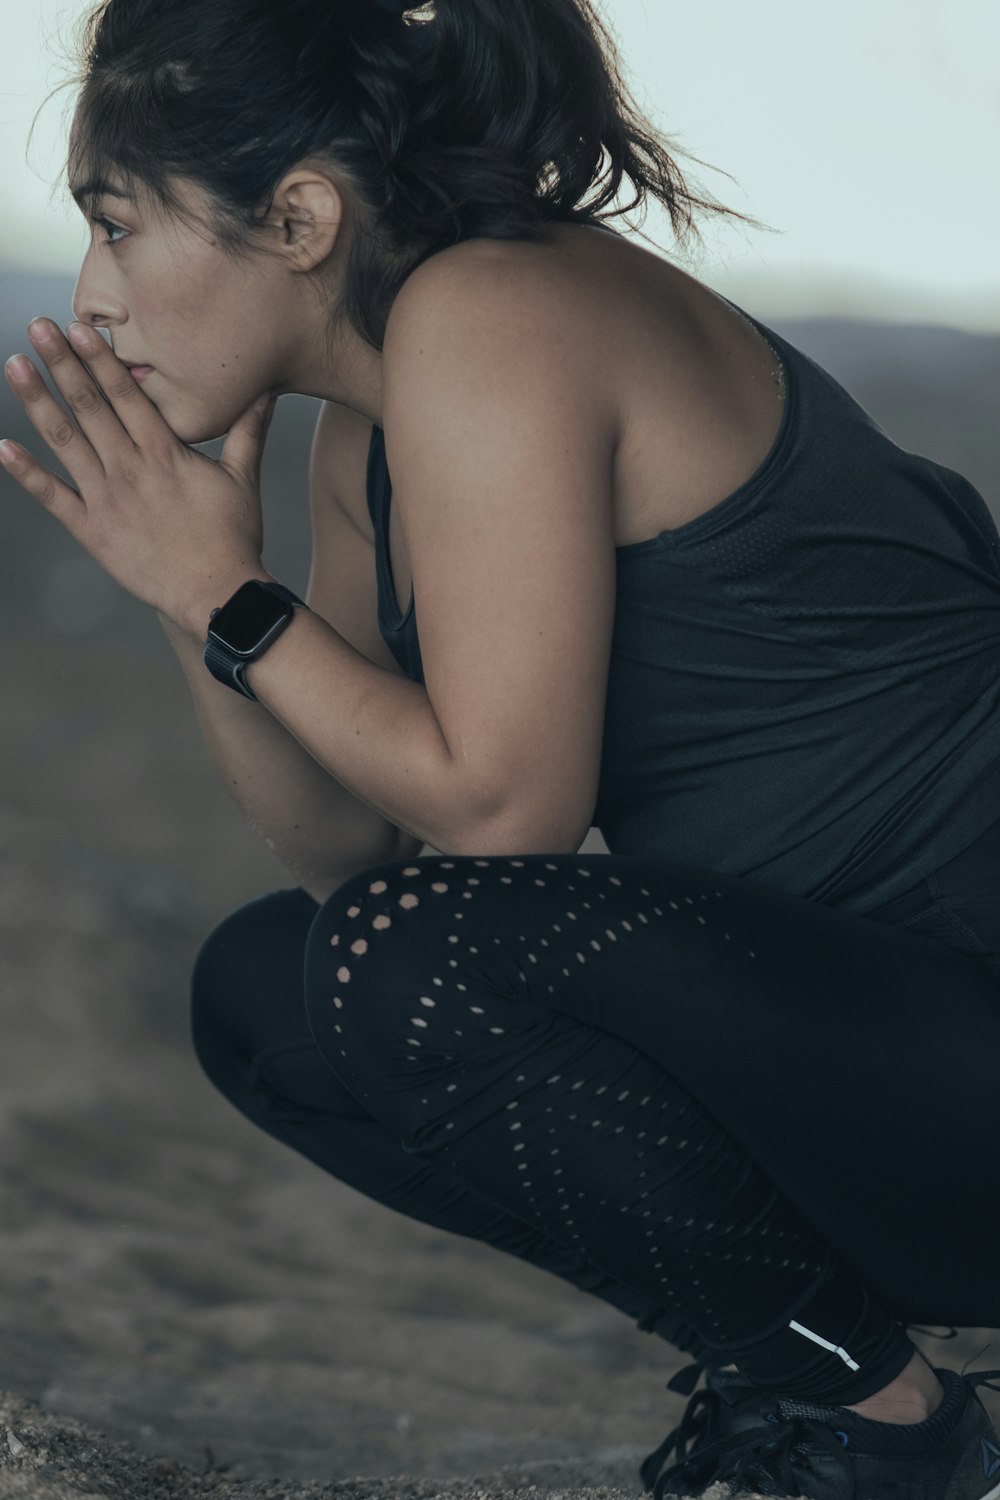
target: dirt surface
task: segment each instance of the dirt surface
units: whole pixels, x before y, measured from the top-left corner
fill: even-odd
[[[154,869],[103,857],[68,838],[59,824],[0,806],[0,987],[5,1045],[0,1051],[0,1124],[4,1146],[0,1176],[0,1497],[248,1497],[497,1500],[509,1494],[639,1500],[638,1464],[678,1420],[687,1399],[663,1387],[685,1358],[615,1310],[546,1273],[479,1243],[420,1225],[341,1184],[243,1119],[202,1075],[188,1039],[188,976],[209,919],[185,886]],[[956,1366],[988,1347],[976,1367],[996,1365],[1000,1334],[967,1329],[959,1342],[922,1341],[932,1359]]]
[[[76,845],[57,824],[0,807],[0,983],[6,1045],[0,1051],[0,1111],[4,1144],[0,1185],[0,1496],[184,1496],[493,1496],[534,1487],[539,1495],[639,1496],[638,1464],[678,1416],[685,1399],[663,1389],[679,1359],[665,1343],[639,1331],[617,1311],[529,1265],[479,1244],[417,1224],[339,1183],[244,1120],[203,1076],[187,1041],[187,980],[206,917],[172,895],[172,884]]]

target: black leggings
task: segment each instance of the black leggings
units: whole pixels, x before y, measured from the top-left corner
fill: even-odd
[[[225,918],[202,945],[192,977],[192,1041],[208,1077],[252,1122],[363,1194],[414,1219],[516,1255],[598,1297],[709,1366],[734,1362],[752,1383],[821,1400],[856,1403],[888,1383],[912,1358],[906,1323],[1000,1326],[1000,1282],[995,1267],[1000,1138],[994,1111],[1000,1039],[1000,820],[976,844],[879,912],[859,917],[749,880],[663,859],[617,855],[427,856],[380,865],[349,879],[321,907],[300,888],[266,894]]]

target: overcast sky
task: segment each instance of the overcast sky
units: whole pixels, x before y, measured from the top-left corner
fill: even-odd
[[[705,255],[685,267],[761,318],[827,314],[946,324],[975,331],[1000,332],[1000,211],[997,194],[1000,135],[1000,0],[840,0],[836,7],[811,0],[694,0],[598,0],[616,34],[633,91],[656,125],[709,166],[679,158],[692,186],[774,227],[773,235],[709,215],[699,221],[706,239]],[[49,194],[62,163],[72,89],[58,95],[45,106],[25,161],[29,122],[47,92],[66,76],[58,44],[71,41],[76,20],[91,7],[76,0],[25,0],[4,10],[0,132],[3,213],[0,217],[0,267],[76,273],[85,246],[85,223],[73,205]],[[672,247],[668,216],[655,207],[643,226],[665,253]]]

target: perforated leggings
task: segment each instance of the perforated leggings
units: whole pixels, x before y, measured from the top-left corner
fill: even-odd
[[[273,892],[225,918],[200,949],[191,984],[195,1052],[215,1085],[256,1124],[361,1193],[422,1222],[485,1242],[558,1275],[708,1364],[735,1363],[755,1384],[830,1401],[857,1402],[887,1384],[912,1357],[906,1322],[1000,1325],[994,1198],[1000,1158],[994,1106],[1000,1039],[1000,973],[994,961],[956,947],[949,917],[942,941],[940,892],[925,933],[913,904],[892,923],[851,915],[748,880],[669,861],[634,856],[530,854],[519,857],[424,857],[379,865],[347,881],[320,907],[301,889]]]

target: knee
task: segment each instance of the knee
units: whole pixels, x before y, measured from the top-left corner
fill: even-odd
[[[307,1031],[303,1002],[304,953],[309,927],[319,908],[315,900],[300,888],[272,892],[227,915],[205,939],[195,959],[190,982],[190,1029],[194,1052],[207,1076],[226,1093],[235,1077],[241,1077],[258,1051],[282,1039],[282,1032]]]
[[[428,966],[430,955],[441,947],[434,940],[444,916],[433,917],[433,908],[442,904],[439,861],[429,859],[393,861],[361,871],[342,884],[318,910],[308,935],[305,957],[305,1005],[312,1032],[334,1066],[345,1056],[358,1065],[366,1041],[376,1054],[393,1047],[397,1031],[412,1010],[412,987]]]
[[[342,969],[346,983],[353,971],[368,967],[378,951],[386,949],[396,950],[414,930],[403,918],[405,913],[421,906],[421,896],[418,892],[422,876],[426,878],[428,861],[411,860],[394,861],[359,872],[340,885],[317,910],[308,937],[306,960],[307,992],[312,988],[308,980],[312,974],[325,985],[332,973]],[[362,966],[361,959],[368,959],[368,965]]]

